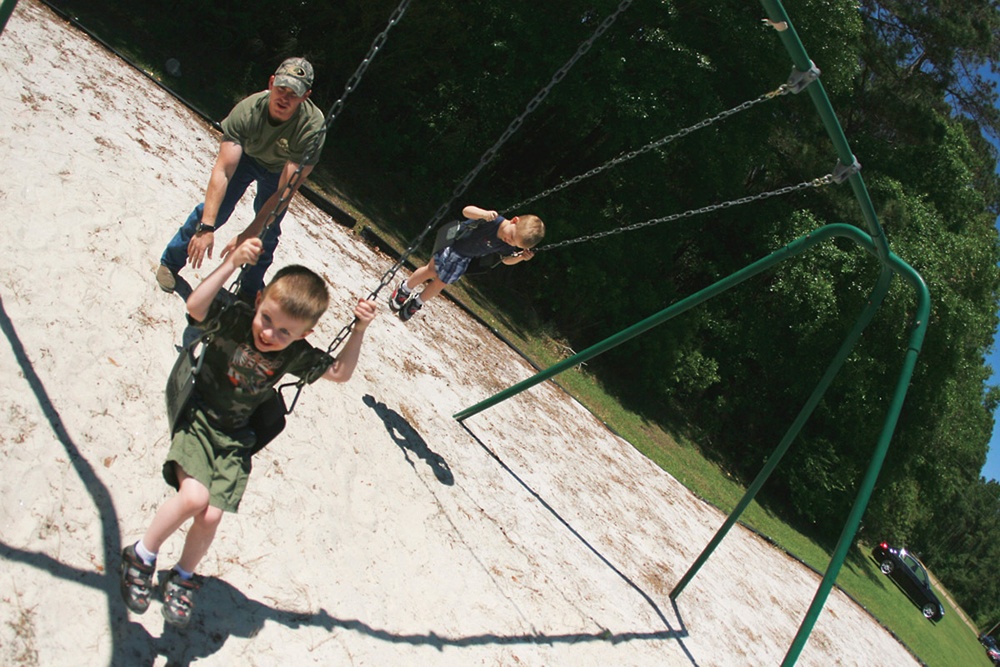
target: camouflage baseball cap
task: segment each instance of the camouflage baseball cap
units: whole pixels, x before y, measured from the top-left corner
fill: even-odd
[[[300,97],[306,94],[312,87],[314,76],[313,66],[303,58],[287,58],[276,70],[274,76],[274,87],[287,87],[294,91],[296,95]]]

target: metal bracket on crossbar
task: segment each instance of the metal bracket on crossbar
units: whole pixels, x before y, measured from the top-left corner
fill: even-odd
[[[785,87],[788,91],[796,94],[802,91],[811,83],[819,78],[821,72],[811,60],[810,63],[810,68],[805,72],[794,67]]]
[[[851,165],[845,165],[839,160],[832,173],[832,176],[834,183],[838,184],[842,183],[851,176],[857,173],[861,170],[861,165],[855,157]]]

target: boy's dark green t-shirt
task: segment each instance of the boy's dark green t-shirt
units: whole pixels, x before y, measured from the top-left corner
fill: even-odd
[[[286,373],[300,377],[322,364],[328,367],[332,360],[326,352],[314,347],[304,340],[297,340],[283,350],[276,352],[260,352],[254,346],[252,328],[254,310],[245,304],[238,302],[223,310],[221,301],[217,299],[213,304],[203,325],[219,317],[219,328],[213,335],[204,352],[204,362],[195,385],[198,404],[215,424],[225,430],[235,430],[246,426],[253,411],[270,396],[270,392]]]

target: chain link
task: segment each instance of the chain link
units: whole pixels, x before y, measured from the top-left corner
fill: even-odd
[[[343,108],[347,97],[359,84],[375,56],[386,42],[388,33],[402,18],[412,0],[402,0],[391,16],[386,26],[374,39],[367,54],[348,81],[342,94],[330,108],[320,129],[299,163],[298,167],[282,190],[277,204],[269,214],[258,237],[262,240],[268,229],[277,217],[278,213],[291,197],[302,178],[302,170],[318,152],[327,132]],[[344,326],[328,349],[328,354],[332,354],[344,340],[356,322],[356,318]],[[291,413],[307,380],[312,378],[301,378],[296,382],[283,385],[283,387],[294,385],[296,389],[295,394],[286,412]],[[245,265],[230,290],[235,293],[247,269]]]
[[[303,169],[318,152],[327,132],[343,109],[347,97],[356,88],[375,56],[386,42],[388,33],[398,22],[402,17],[412,0],[402,0],[399,6],[395,9],[386,26],[374,39],[367,54],[348,81],[341,96],[336,100],[327,113],[324,123],[315,136],[312,143],[303,156],[296,170],[285,185],[277,204],[270,214],[259,236],[262,241],[267,228],[274,222],[284,203],[290,199],[295,188],[300,180]]]
[[[527,105],[524,111],[510,123],[497,141],[483,153],[478,163],[453,190],[450,200],[441,205],[421,232],[390,269],[383,274],[377,287],[369,294],[368,299],[375,299],[383,288],[390,284],[399,270],[420,245],[429,233],[439,225],[447,213],[481,171],[495,156],[498,151],[521,126],[528,115],[534,111],[583,55],[589,51],[595,41],[608,30],[620,14],[630,7],[632,0],[621,0],[615,12],[606,17],[590,37],[581,44],[573,55],[552,77],[546,86],[541,89]],[[332,353],[346,337],[354,322],[343,328],[328,348],[328,352]]]
[[[607,230],[589,235],[550,244],[535,249],[536,253],[541,251],[554,249],[647,227],[664,222],[670,222],[701,214],[708,213],[778,196],[784,195],[810,188],[819,188],[835,182],[834,174],[828,175],[793,185],[762,193],[686,211],[622,227]]]
[[[522,210],[524,206],[544,198],[613,167],[621,164],[687,135],[710,126],[728,117],[747,110],[760,103],[791,92],[786,83],[774,90],[767,92],[752,100],[746,101],[730,109],[726,110],[670,135],[663,137],[637,149],[622,154],[597,167],[562,182],[540,193],[511,206],[504,210],[511,212]]]

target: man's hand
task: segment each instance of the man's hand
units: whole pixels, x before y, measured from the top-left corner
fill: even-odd
[[[194,235],[190,240],[187,250],[188,258],[193,268],[200,268],[206,255],[211,260],[214,243],[214,233],[209,231],[203,231]]]
[[[235,251],[239,242],[239,236],[232,238],[226,245],[223,249],[220,254],[220,258],[224,259]]]
[[[360,299],[354,309],[354,315],[357,321],[353,331],[364,331],[377,315],[377,308],[375,302],[370,300]]]

